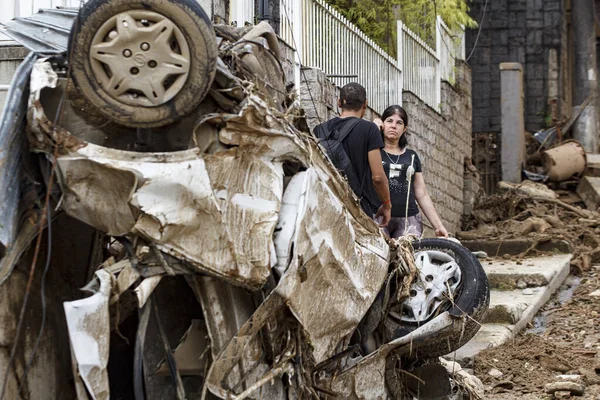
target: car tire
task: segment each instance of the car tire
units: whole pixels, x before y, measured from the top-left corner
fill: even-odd
[[[215,75],[218,52],[215,33],[209,19],[199,4],[194,0],[135,0],[126,2],[119,0],[91,0],[84,5],[72,28],[69,40],[71,75],[76,88],[91,104],[112,121],[129,127],[148,128],[163,126],[172,123],[194,110],[208,93]]]
[[[429,336],[424,342],[414,342],[411,358],[430,358],[437,357],[451,353],[466,344],[478,331],[488,309],[490,297],[489,283],[486,274],[477,258],[467,249],[461,245],[450,240],[435,238],[428,238],[415,241],[413,246],[415,253],[428,250],[444,252],[453,258],[460,268],[462,276],[462,282],[454,297],[454,301],[446,311],[457,321],[444,331]],[[418,328],[419,325],[407,322],[399,324],[397,320],[392,322],[389,316],[385,322],[387,334],[393,339],[404,336]]]

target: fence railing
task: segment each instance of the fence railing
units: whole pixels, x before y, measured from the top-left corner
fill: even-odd
[[[342,86],[351,81],[359,82],[366,88],[369,105],[376,110],[383,110],[387,105],[401,103],[402,87],[402,70],[400,64],[376,44],[354,25],[329,5],[321,0],[281,0],[281,24],[280,34],[283,40],[295,48],[303,66],[321,68],[335,85]],[[296,21],[301,25],[301,30],[293,29]]]
[[[402,64],[404,75],[404,83],[403,90],[411,91],[427,104],[438,111],[441,96],[440,89],[440,76],[439,59],[434,49],[427,45],[424,41],[411,31],[400,21],[397,22],[398,31],[397,52]]]
[[[454,84],[456,80],[455,60],[458,59],[465,60],[464,31],[453,33],[438,15],[437,19],[439,36],[437,42],[438,51],[441,71],[441,79]]]
[[[380,113],[389,105],[402,103],[402,90],[411,91],[432,108],[439,111],[441,92],[441,80],[445,80],[453,84],[455,80],[455,59],[464,59],[464,33],[458,35],[452,33],[438,16],[436,26],[436,46],[434,50],[398,20],[397,35],[398,58],[394,59],[376,44],[354,25],[323,0],[280,0],[280,37],[297,50],[297,65],[296,80],[299,85],[300,78],[299,71],[300,66],[319,68],[337,85],[341,86],[351,81],[361,83],[367,90],[367,96],[370,106]]]

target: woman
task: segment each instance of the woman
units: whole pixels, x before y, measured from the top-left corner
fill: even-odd
[[[389,181],[392,207],[392,217],[384,231],[390,238],[396,238],[408,234],[413,234],[421,238],[423,231],[422,220],[417,203],[434,228],[436,236],[443,237],[448,237],[448,233],[439,217],[427,192],[423,177],[420,159],[415,151],[406,148],[407,142],[406,134],[408,123],[408,117],[406,111],[398,105],[389,106],[383,113],[380,121],[376,119],[374,123],[379,126],[383,136],[385,146],[381,151],[383,166]]]

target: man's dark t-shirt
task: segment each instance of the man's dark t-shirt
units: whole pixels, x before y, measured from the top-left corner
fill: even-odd
[[[408,193],[407,168],[412,164],[415,173],[422,172],[422,168],[420,160],[416,152],[412,150],[408,149],[401,155],[396,155],[388,153],[382,149],[381,152],[383,167],[389,181],[392,210],[392,217],[410,217],[418,214],[419,210],[416,202],[414,186],[415,175],[413,173],[410,184],[410,193]],[[406,204],[408,196],[408,213],[406,216]]]
[[[371,172],[368,161],[368,152],[372,150],[384,148],[384,143],[380,131],[374,123],[360,119],[359,121],[342,142],[342,144],[354,169],[356,176],[361,184],[363,200],[367,201],[372,209],[371,213],[376,212],[374,205],[381,203],[372,187],[372,181]],[[342,118],[336,117],[324,123],[327,130],[331,132],[337,129],[339,132],[347,122],[357,118],[353,117]]]

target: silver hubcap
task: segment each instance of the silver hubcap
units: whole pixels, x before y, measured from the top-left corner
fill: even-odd
[[[411,285],[410,291],[410,295],[403,303],[401,320],[407,322],[416,323],[425,322],[435,315],[447,305],[450,304],[461,282],[461,271],[459,266],[451,256],[441,251],[428,250],[416,253],[415,258],[415,263],[418,270],[418,275]]]
[[[105,22],[94,36],[90,50],[90,63],[96,79],[102,88],[112,97],[126,104],[149,107],[161,105],[173,98],[182,88],[188,77],[190,69],[190,52],[188,44],[180,29],[170,20],[162,15],[152,11],[133,10],[116,15]]]

